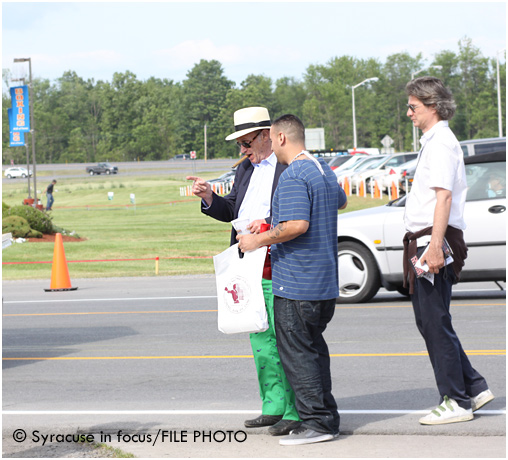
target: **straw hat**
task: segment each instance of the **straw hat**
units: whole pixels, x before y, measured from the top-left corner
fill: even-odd
[[[235,131],[232,135],[227,136],[225,140],[231,140],[236,139],[256,130],[269,129],[271,125],[270,117],[267,109],[263,107],[249,107],[238,110],[234,114],[234,119]]]

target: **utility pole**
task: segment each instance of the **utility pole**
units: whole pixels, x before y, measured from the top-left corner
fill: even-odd
[[[207,160],[207,126],[205,123],[204,128],[204,157],[205,163]]]

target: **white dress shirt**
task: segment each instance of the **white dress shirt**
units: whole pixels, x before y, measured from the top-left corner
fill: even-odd
[[[258,219],[264,219],[270,215],[271,203],[271,196],[277,159],[273,152],[267,159],[263,160],[258,164],[253,164],[254,168],[247,191],[239,210],[238,219],[248,219],[249,223]]]
[[[463,217],[465,203],[467,192],[467,183],[462,150],[458,141],[448,125],[448,121],[441,120],[421,137],[422,148],[419,154],[417,166],[412,187],[406,202],[404,219],[406,230],[414,232],[433,225],[435,207],[437,200],[434,188],[442,188],[452,192],[452,202],[448,225],[464,231],[466,227]]]

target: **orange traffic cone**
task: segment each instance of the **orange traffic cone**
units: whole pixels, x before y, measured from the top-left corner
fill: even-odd
[[[350,194],[350,186],[349,181],[347,177],[345,177],[344,182],[343,188],[346,195],[349,196]]]
[[[45,291],[64,291],[77,290],[77,287],[71,287],[71,283],[64,250],[62,236],[60,232],[55,235],[55,241],[51,280],[50,289],[45,289]]]
[[[364,197],[365,197],[365,187],[363,179],[360,183],[359,190],[359,196]]]
[[[380,192],[379,187],[377,181],[374,181],[374,198],[380,198]]]
[[[395,184],[396,183],[392,181],[391,192],[391,199],[399,198],[398,197],[398,189]]]

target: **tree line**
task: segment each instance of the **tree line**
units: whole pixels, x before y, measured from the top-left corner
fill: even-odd
[[[345,149],[353,147],[352,87],[368,78],[378,77],[378,81],[355,89],[355,105],[358,146],[381,148],[380,140],[387,134],[394,140],[394,149],[399,152],[412,150],[412,126],[407,116],[405,85],[418,70],[427,68],[417,76],[430,74],[442,79],[453,92],[457,105],[457,112],[450,124],[459,140],[498,136],[497,79],[496,58],[486,58],[467,36],[458,42],[459,53],[447,50],[437,53],[431,63],[426,63],[420,54],[397,53],[389,56],[383,64],[374,58],[360,59],[349,56],[335,57],[323,65],[309,65],[301,79],[286,77],[274,81],[266,75],[249,75],[239,86],[225,76],[221,63],[215,60],[202,60],[191,69],[182,82],[152,77],[142,82],[130,71],[114,74],[111,82],[85,80],[72,71],[68,71],[55,81],[37,78],[33,82],[37,163],[46,163],[151,160],[166,160],[177,154],[197,151],[197,158],[205,158],[205,137],[207,158],[235,157],[239,152],[235,142],[227,142],[223,139],[233,131],[233,113],[240,108],[250,106],[266,106],[273,120],[284,113],[292,113],[300,117],[307,128],[324,127],[326,149]],[[24,147],[9,147],[9,131],[7,110],[11,105],[9,94],[2,94],[2,141],[3,163],[24,164],[26,156]],[[500,66],[503,126],[505,126],[506,62]],[[9,87],[9,71],[3,70],[4,83]]]

